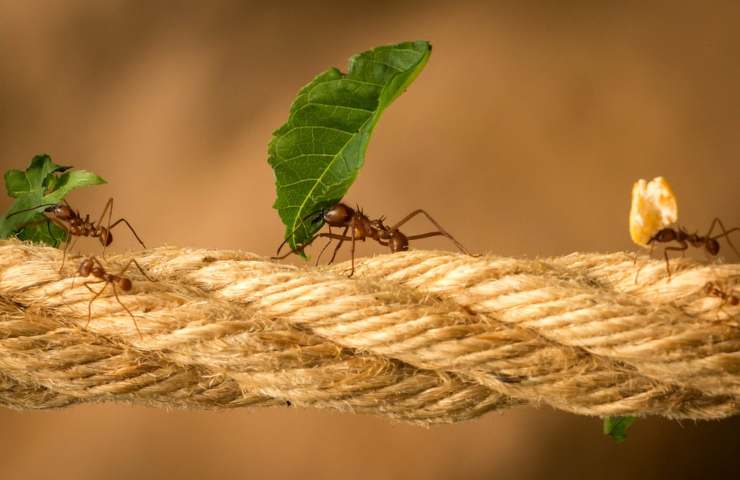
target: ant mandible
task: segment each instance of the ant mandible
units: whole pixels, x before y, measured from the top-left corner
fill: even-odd
[[[717,239],[724,238],[736,254],[740,257],[740,254],[730,240],[729,235],[734,232],[740,231],[740,227],[735,227],[727,231],[719,218],[715,218],[713,221],[707,234],[703,236],[696,233],[690,234],[682,227],[675,228],[667,227],[660,230],[647,241],[648,245],[654,246],[655,243],[666,243],[675,241],[681,246],[669,246],[664,248],[664,257],[666,261],[666,266],[670,280],[671,272],[669,262],[668,251],[679,251],[683,253],[691,246],[697,248],[703,248],[706,253],[714,257],[718,255],[720,250],[720,245]],[[717,224],[723,232],[715,236],[711,236]]]
[[[417,209],[392,226],[385,225],[383,216],[377,219],[370,219],[360,208],[354,209],[343,203],[338,203],[324,211],[319,211],[304,218],[321,215],[325,223],[329,226],[330,232],[316,235],[297,249],[280,256],[280,252],[287,243],[287,239],[281,243],[276,254],[272,259],[276,260],[285,258],[291,254],[301,252],[317,238],[321,237],[330,239],[320,252],[317,258],[317,265],[320,258],[333,239],[338,241],[329,263],[333,262],[340,248],[345,241],[351,241],[351,265],[350,278],[355,272],[355,241],[364,241],[369,238],[384,246],[388,246],[391,252],[408,251],[410,241],[437,236],[444,236],[450,239],[461,252],[470,255],[467,249],[450,234],[423,209]],[[407,236],[398,229],[414,217],[421,214],[425,216],[438,230],[420,234]],[[331,232],[331,227],[343,228],[342,234],[335,234]]]
[[[148,280],[153,282],[155,280],[148,276],[136,260],[132,258],[121,270],[118,274],[111,274],[107,272],[101,262],[96,257],[93,256],[83,259],[78,268],[78,275],[82,277],[87,277],[91,275],[98,280],[88,281],[82,284],[94,295],[88,305],[88,318],[85,328],[89,325],[92,315],[91,309],[93,303],[104,291],[108,285],[111,285],[117,301],[126,312],[131,316],[135,327],[140,336],[142,335],[135,318],[131,311],[122,303],[118,294],[118,289],[124,292],[129,292],[132,288],[132,282],[128,277],[122,276],[133,263],[143,276]],[[97,293],[88,285],[97,283],[104,283],[103,287]]]
[[[89,214],[82,218],[81,214],[76,210],[65,200],[61,203],[44,204],[16,212],[10,216],[33,210],[46,206],[42,213],[50,221],[65,231],[68,237],[85,237],[98,238],[103,247],[103,257],[105,254],[105,250],[113,241],[112,229],[123,222],[128,227],[142,247],[146,248],[144,243],[131,225],[125,218],[121,218],[112,223],[113,198],[109,198],[97,222],[91,222]],[[59,271],[62,271],[65,263],[67,252],[77,238],[73,242],[68,238],[65,244],[62,264]],[[107,227],[101,224],[107,212],[108,216]]]

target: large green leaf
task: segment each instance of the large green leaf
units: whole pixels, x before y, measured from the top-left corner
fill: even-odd
[[[66,238],[66,232],[48,221],[41,212],[46,205],[58,203],[72,190],[80,187],[106,183],[103,179],[91,172],[83,170],[70,170],[71,167],[63,167],[54,163],[48,155],[36,155],[26,171],[10,170],[4,174],[7,194],[16,199],[0,223],[0,239],[15,236],[21,239],[45,243],[56,247]],[[13,214],[27,209],[31,210],[13,215]]]
[[[354,56],[350,59],[347,75],[332,67],[300,90],[291,107],[288,122],[274,132],[268,148],[268,162],[273,168],[276,181],[277,197],[274,206],[286,227],[286,240],[294,250],[308,241],[323,225],[323,218],[318,213],[340,201],[356,177],[362,165],[371,134],[382,113],[407,87],[423,69],[431,53],[431,45],[423,40],[380,47]]]

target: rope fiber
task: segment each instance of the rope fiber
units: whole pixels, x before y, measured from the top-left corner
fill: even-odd
[[[117,289],[119,299],[134,315],[141,334],[109,285],[98,298],[83,284],[96,279],[76,276],[81,257],[68,257],[60,275],[62,252],[56,249],[10,240],[0,242],[0,405],[16,409],[46,409],[91,402],[120,402],[171,408],[217,409],[250,406],[302,406],[381,415],[422,425],[456,422],[517,405],[544,405],[581,415],[655,415],[678,419],[719,419],[737,414],[740,395],[740,309],[705,290],[708,281],[734,288],[740,281],[740,264],[707,264],[688,259],[672,259],[670,280],[663,261],[627,253],[577,254],[545,259],[517,259],[493,256],[474,257],[439,251],[411,251],[359,259],[354,277],[348,278],[348,264],[312,268],[276,263],[251,253],[164,247],[100,259],[114,275],[133,257],[155,281],[150,283],[134,267],[124,272],[134,285],[128,293]],[[105,284],[89,284],[95,293]]]

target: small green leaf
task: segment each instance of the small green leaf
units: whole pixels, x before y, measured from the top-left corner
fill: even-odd
[[[626,431],[633,423],[637,417],[631,416],[615,416],[613,417],[605,417],[603,420],[603,433],[611,437],[616,443],[620,443],[626,440],[627,436]]]
[[[352,184],[362,165],[371,134],[383,111],[401,94],[423,69],[431,53],[431,45],[423,40],[381,47],[353,56],[350,60],[347,75],[332,67],[300,90],[291,107],[288,122],[275,131],[268,148],[268,161],[275,173],[277,196],[274,206],[286,227],[286,239],[293,250],[304,244],[323,226],[323,218],[316,213],[339,202]]]
[[[26,171],[12,170],[5,173],[5,182],[8,195],[17,199],[0,222],[0,238],[7,238],[11,236],[57,246],[65,240],[66,234],[62,229],[52,223],[41,213],[46,206],[60,202],[69,192],[76,188],[105,183],[103,179],[91,172],[80,170],[72,170],[68,167],[56,165],[48,155],[36,155]],[[15,215],[11,214],[27,209],[31,210]]]

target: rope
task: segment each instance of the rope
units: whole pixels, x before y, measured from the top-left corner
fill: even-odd
[[[420,424],[460,421],[517,405],[544,405],[582,415],[656,415],[680,419],[716,419],[738,414],[740,393],[740,309],[705,291],[707,281],[730,286],[740,283],[740,264],[705,264],[687,259],[671,260],[672,278],[668,279],[665,262],[625,253],[571,255],[546,259],[516,259],[492,256],[473,257],[447,252],[415,251],[359,259],[354,277],[347,278],[347,264],[311,269],[276,263],[250,253],[163,247],[133,254],[154,282],[148,281],[133,267],[124,274],[134,282],[130,292],[117,291],[121,302],[134,314],[141,333],[109,287],[96,299],[76,272],[81,259],[69,257],[60,275],[61,251],[14,241],[0,241],[0,404],[15,409],[47,409],[88,402],[125,402],[171,408],[217,409],[248,406],[304,406],[383,415]],[[117,274],[132,256],[111,254],[104,261],[108,272]],[[88,285],[97,292],[103,284]]]

